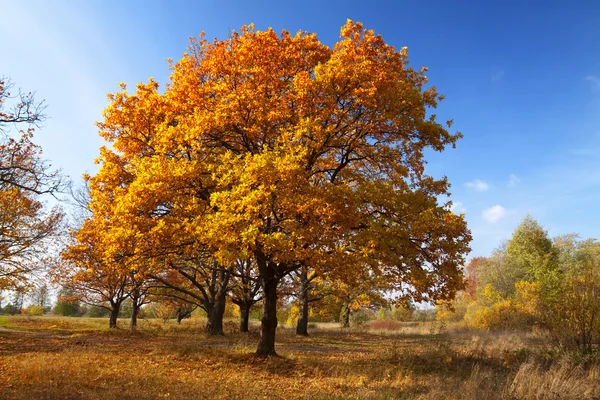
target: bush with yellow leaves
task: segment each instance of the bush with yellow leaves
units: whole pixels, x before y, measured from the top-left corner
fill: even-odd
[[[27,315],[33,315],[37,316],[42,315],[45,313],[43,306],[39,305],[33,305],[23,310],[22,312]]]
[[[465,322],[471,327],[488,330],[505,330],[526,329],[530,328],[539,322],[540,285],[536,282],[518,281],[515,285],[515,291],[514,296],[504,297],[491,285],[487,285],[482,291],[479,299],[468,306],[464,318]]]

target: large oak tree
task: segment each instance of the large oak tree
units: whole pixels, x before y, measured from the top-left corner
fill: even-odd
[[[447,178],[435,179],[425,174],[424,150],[441,151],[454,144],[462,135],[449,133],[429,111],[443,98],[427,82],[424,70],[409,68],[406,48],[399,51],[359,23],[349,21],[341,28],[341,39],[331,48],[319,42],[315,34],[260,31],[249,25],[225,40],[207,41],[202,35],[172,68],[171,82],[161,94],[155,81],[139,85],[132,95],[123,84],[121,92],[113,95],[99,127],[112,148],[102,150],[100,173],[91,179],[92,209],[110,209],[112,255],[123,242],[136,238],[135,256],[160,257],[162,265],[198,253],[208,253],[222,266],[234,265],[238,260],[253,259],[263,298],[262,333],[257,355],[275,355],[277,289],[284,276],[305,267],[334,279],[352,281],[357,274],[371,274],[387,281],[393,290],[417,301],[452,298],[463,285],[461,265],[471,237],[463,217],[455,215],[437,200],[449,192]],[[118,185],[111,177],[114,160],[123,160],[132,180]]]

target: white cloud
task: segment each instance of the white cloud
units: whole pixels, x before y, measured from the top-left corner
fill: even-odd
[[[509,181],[508,186],[512,187],[516,185],[520,182],[520,179],[514,174],[510,174],[509,177]]]
[[[456,214],[462,214],[466,212],[466,209],[463,203],[459,201],[455,201],[457,202],[453,202],[452,206],[450,207],[450,211],[451,211]]]
[[[464,185],[468,188],[474,189],[474,190],[482,192],[487,190],[489,188],[489,184],[483,180],[475,179],[474,181],[468,182]]]
[[[600,89],[600,77],[595,75],[588,75],[590,76],[586,76],[584,79],[590,82],[591,82],[592,86],[597,89]]]
[[[482,212],[482,218],[489,223],[495,223],[502,219],[503,218],[508,214],[506,209],[498,204],[487,209]]]

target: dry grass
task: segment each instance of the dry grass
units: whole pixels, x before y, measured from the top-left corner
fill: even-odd
[[[567,360],[554,362],[546,360],[536,337],[511,334],[487,335],[449,327],[440,334],[439,327],[408,325],[384,335],[367,330],[353,331],[342,330],[332,325],[318,325],[309,338],[297,338],[291,329],[280,329],[277,346],[281,357],[262,360],[251,356],[259,337],[256,329],[249,334],[232,333],[220,338],[207,337],[201,330],[202,321],[188,320],[181,325],[156,321],[142,321],[139,332],[134,334],[123,329],[112,332],[105,330],[106,320],[38,317],[12,317],[0,319],[0,325],[38,332],[30,334],[0,331],[0,399],[93,399],[284,398],[329,399],[344,398],[367,399],[580,399],[600,396],[600,369],[575,367]]]
[[[528,362],[521,365],[514,379],[507,387],[507,391],[513,398],[533,400],[550,399],[598,399],[600,395],[600,367],[596,366],[586,369],[563,361],[557,363],[548,369],[546,369],[537,364]]]

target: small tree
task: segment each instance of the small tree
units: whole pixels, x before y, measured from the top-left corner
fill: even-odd
[[[363,319],[368,316],[365,309],[370,308],[388,307],[388,302],[383,295],[384,292],[375,279],[367,279],[351,283],[336,282],[332,287],[332,295],[338,297],[341,302],[341,307],[339,319],[341,325],[344,329],[350,327],[350,323],[351,319],[355,322],[361,323]],[[361,311],[361,315],[356,319],[352,319],[352,313]]]
[[[131,272],[125,267],[132,267],[123,261],[125,257],[110,251],[104,246],[103,238],[109,233],[105,231],[106,221],[90,218],[85,220],[79,230],[73,232],[72,243],[62,251],[62,262],[55,266],[52,272],[54,279],[70,289],[82,303],[106,308],[110,310],[109,328],[117,328],[117,321],[121,306],[124,301],[130,296],[127,291],[131,282]]]
[[[72,289],[68,287],[63,287],[60,291],[58,295],[57,302],[52,311],[54,314],[64,316],[81,316],[81,305],[78,299],[78,296],[74,293]]]
[[[148,293],[151,284],[148,278],[138,271],[132,270],[130,273],[130,277],[129,282],[126,288],[126,291],[131,301],[131,307],[130,326],[132,330],[137,330],[137,320],[142,306],[150,302],[150,298]]]
[[[229,283],[232,275],[232,267],[227,268],[220,265],[215,260],[208,257],[198,256],[197,257],[173,259],[166,263],[168,267],[149,275],[157,284],[153,293],[157,296],[164,296],[180,300],[186,303],[193,304],[206,312],[207,318],[206,331],[212,335],[223,335],[223,319],[225,311],[227,295],[230,287]]]
[[[248,332],[249,328],[249,321],[251,309],[257,302],[261,300],[260,291],[260,285],[255,274],[256,270],[251,259],[245,260],[236,260],[234,264],[234,269],[232,275],[232,281],[230,298],[232,302],[239,307],[240,313],[240,332]]]
[[[36,305],[40,306],[44,309],[48,306],[49,298],[49,289],[47,283],[44,282],[36,288],[33,294],[33,300],[35,304]]]
[[[308,323],[310,304],[320,300],[329,293],[326,285],[319,285],[318,274],[313,271],[309,271],[308,267],[303,267],[295,272],[295,278],[293,282],[295,285],[295,292],[297,299],[297,306],[298,312],[296,328],[296,335],[308,336]]]

